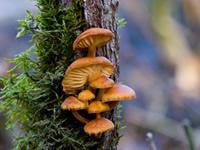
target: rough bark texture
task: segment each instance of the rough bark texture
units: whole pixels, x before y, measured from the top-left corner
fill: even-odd
[[[112,77],[114,81],[118,82],[119,74],[119,40],[117,28],[116,11],[118,10],[119,0],[83,0],[84,4],[84,12],[85,20],[87,25],[86,29],[88,28],[95,27],[99,27],[111,30],[112,31],[114,36],[112,41],[108,44],[102,48],[98,48],[97,53],[98,56],[104,56],[108,58],[115,66],[115,71]],[[103,135],[96,149],[103,150],[107,150],[111,149],[112,150],[116,150],[119,137],[117,129],[114,130]],[[116,117],[117,119],[116,113],[116,109],[115,109],[110,112],[104,113],[105,117],[111,120],[116,124]],[[72,0],[62,0],[62,3],[66,6],[72,2]],[[76,57],[80,57],[82,55],[78,53]]]
[[[94,27],[99,27],[103,28],[110,29],[114,34],[113,40],[103,48],[99,48],[97,52],[97,55],[104,56],[111,60],[112,62],[115,66],[115,72],[113,76],[113,78],[117,83],[119,76],[119,41],[117,29],[116,14],[116,12],[118,8],[119,1],[117,0],[84,0],[84,9],[85,19],[87,23],[87,28]],[[114,150],[117,149],[116,141],[112,140],[118,137],[118,134],[116,130],[114,130],[111,132],[106,133],[102,139],[102,143],[100,143],[98,149],[102,149],[107,150],[105,149],[110,149]],[[104,114],[104,115],[115,123],[116,121],[116,111],[115,109],[112,111]]]

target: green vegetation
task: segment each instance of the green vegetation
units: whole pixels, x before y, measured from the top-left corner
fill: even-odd
[[[125,18],[123,18],[117,17],[117,23],[119,28],[121,28],[125,27],[126,23],[127,25],[127,20],[126,22]]]

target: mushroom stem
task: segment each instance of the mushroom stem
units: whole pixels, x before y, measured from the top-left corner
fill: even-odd
[[[101,118],[101,114],[100,113],[96,113],[96,117],[97,119]]]
[[[90,57],[95,57],[96,55],[96,47],[97,46],[93,45],[89,47],[87,56]]]
[[[99,134],[95,134],[96,139],[97,138],[100,138],[102,135],[102,133],[97,133]]]
[[[98,95],[97,98],[99,100],[101,100],[103,95],[105,91],[105,89],[99,89]]]
[[[80,121],[80,122],[85,124],[89,122],[89,120],[85,118],[78,113],[78,111],[74,111],[76,110],[72,111],[73,116],[79,121]]]
[[[84,102],[87,107],[88,107],[89,104],[88,101],[86,101]]]
[[[89,86],[88,85],[87,90],[88,90],[92,92],[93,94],[93,88]],[[87,100],[85,103],[88,108],[89,103]]]
[[[89,90],[93,92],[93,88],[90,86],[89,87],[88,85],[87,90]]]
[[[92,87],[90,85],[89,87],[88,85],[87,90],[89,90],[93,93],[94,92]],[[89,103],[88,100],[86,103],[86,104],[88,108]]]

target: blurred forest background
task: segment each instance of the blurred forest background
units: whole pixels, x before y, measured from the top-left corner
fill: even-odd
[[[126,128],[121,131],[124,136],[120,139],[119,150],[144,150],[149,149],[149,145],[146,139],[146,133],[150,131],[154,134],[154,141],[158,149],[167,150],[188,150],[188,142],[183,127],[184,122],[189,122],[192,129],[193,140],[196,149],[200,149],[200,56],[200,4],[198,0],[120,0],[120,7],[118,12],[119,18],[124,18],[127,22],[125,27],[119,29],[120,37],[120,81],[135,89],[137,95],[137,99],[133,101],[123,103],[122,121]],[[28,41],[29,35],[20,39],[16,39],[18,20],[24,18],[26,10],[30,10],[37,13],[37,9],[34,5],[34,1],[22,0],[15,2],[11,1],[1,0],[0,9],[0,76],[6,75],[10,65],[6,59],[13,57],[30,46],[31,42]],[[12,138],[18,130],[7,132],[5,129],[3,114],[0,112],[0,150],[5,150],[10,149],[12,142]]]

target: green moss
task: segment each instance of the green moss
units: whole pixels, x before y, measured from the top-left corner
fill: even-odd
[[[39,13],[34,16],[31,12],[27,12],[26,18],[24,20],[20,20],[20,31],[17,35],[18,38],[26,34],[30,34],[32,37],[31,39],[34,44],[28,49],[10,61],[14,62],[14,66],[10,71],[10,76],[1,79],[4,85],[2,92],[2,98],[0,106],[1,110],[4,111],[7,117],[7,127],[12,129],[17,124],[23,132],[16,137],[14,149],[19,150],[42,150],[85,149],[92,149],[99,141],[99,139],[95,139],[88,136],[83,132],[83,126],[72,117],[71,113],[60,109],[60,102],[67,96],[62,92],[61,81],[64,75],[65,68],[73,61],[74,55],[72,49],[72,43],[76,36],[76,32],[83,29],[85,25],[83,18],[83,12],[82,4],[80,0],[75,1],[67,8],[58,4],[58,0],[37,0],[37,5],[39,9]]]

